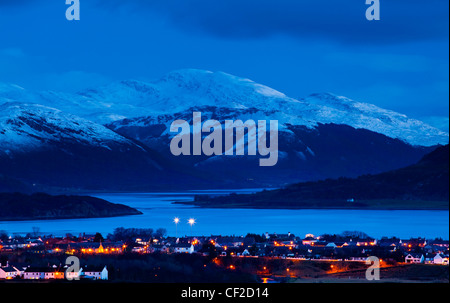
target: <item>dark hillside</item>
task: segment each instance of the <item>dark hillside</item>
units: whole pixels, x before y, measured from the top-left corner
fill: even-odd
[[[369,205],[368,201],[390,201],[390,208],[395,208],[402,205],[403,201],[416,201],[421,202],[415,204],[420,208],[427,205],[420,205],[429,201],[441,201],[448,206],[449,194],[449,145],[438,148],[425,156],[416,164],[403,168],[375,175],[366,175],[355,178],[347,178],[331,179],[315,182],[298,183],[282,189],[261,192],[253,195],[234,195],[214,198],[200,197],[196,198],[196,204],[203,206],[213,206],[217,207],[231,205],[237,207],[241,206],[264,207],[270,208],[277,207],[309,208],[314,207],[364,207]],[[354,203],[348,203],[349,199],[354,199]]]

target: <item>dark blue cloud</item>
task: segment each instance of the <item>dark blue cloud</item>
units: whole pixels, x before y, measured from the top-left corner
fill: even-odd
[[[26,4],[32,2],[31,0],[0,0],[0,6],[17,6]]]
[[[41,90],[46,89],[69,91],[110,81],[130,78],[155,79],[169,71],[184,68],[219,70],[247,78],[272,87],[296,98],[315,92],[327,91],[401,112],[415,117],[448,115],[448,0],[381,0],[381,21],[368,22],[365,18],[365,0],[151,0],[81,0],[81,22],[70,22],[65,19],[65,0],[0,0],[0,82],[12,82],[31,89]]]
[[[274,35],[287,35],[295,37],[322,38],[331,39],[344,42],[370,44],[399,42],[429,39],[442,39],[448,37],[448,18],[449,0],[380,0],[381,6],[381,21],[374,21],[370,22],[365,19],[365,11],[369,6],[365,4],[365,0],[347,0],[343,1],[329,0],[223,0],[216,1],[206,0],[132,0],[125,3],[149,9],[168,18],[172,23],[182,29],[198,30],[221,37],[234,38],[243,38],[264,37]],[[112,2],[115,7],[122,4],[117,0],[112,1],[96,0],[111,6]]]

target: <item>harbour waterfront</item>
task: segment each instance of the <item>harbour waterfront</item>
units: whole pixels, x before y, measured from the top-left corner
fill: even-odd
[[[138,209],[144,215],[107,218],[21,221],[0,222],[0,229],[10,234],[25,234],[33,231],[33,227],[38,227],[40,232],[44,234],[63,235],[70,233],[76,236],[83,232],[88,234],[99,232],[105,236],[117,227],[134,228],[165,228],[170,236],[199,235],[245,235],[249,233],[261,234],[266,232],[273,233],[286,233],[290,232],[296,235],[303,236],[308,232],[317,235],[326,234],[338,234],[344,231],[362,231],[373,237],[394,236],[402,238],[420,237],[431,238],[441,237],[445,239],[449,239],[449,211],[399,210],[341,210],[319,209],[295,210],[273,209],[209,209],[179,204],[173,204],[174,201],[192,201],[195,195],[202,194],[225,194],[233,192],[245,193],[258,191],[255,188],[245,190],[203,191],[192,191],[176,193],[105,193],[92,195],[112,202],[124,204]],[[190,218],[195,219],[195,224],[191,227],[188,223]],[[173,221],[175,217],[180,218],[180,222],[176,225]]]

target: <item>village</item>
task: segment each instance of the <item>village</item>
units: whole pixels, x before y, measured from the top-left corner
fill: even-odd
[[[164,236],[165,231],[126,229],[120,228],[105,238],[100,234],[72,236],[59,237],[38,235],[14,236],[3,235],[0,239],[0,280],[109,280],[108,263],[92,266],[82,266],[75,272],[68,272],[69,265],[61,262],[57,265],[49,262],[44,267],[41,262],[38,267],[31,261],[35,255],[44,260],[57,256],[64,257],[75,256],[86,259],[102,256],[126,256],[130,258],[148,255],[195,255],[206,258],[210,263],[230,271],[235,270],[236,263],[220,260],[246,259],[303,261],[308,262],[320,262],[330,264],[341,262],[365,264],[369,256],[376,256],[380,261],[380,266],[416,264],[449,266],[449,240],[414,238],[409,239],[389,238],[374,239],[360,232],[348,232],[338,235],[325,235],[317,236],[310,234],[300,237],[290,233],[284,234],[248,234],[244,236],[223,236],[219,235],[172,237]],[[254,271],[260,276],[269,276],[266,266]],[[294,275],[286,268],[286,275]],[[25,254],[27,258],[17,258]],[[334,265],[329,265],[331,270]]]

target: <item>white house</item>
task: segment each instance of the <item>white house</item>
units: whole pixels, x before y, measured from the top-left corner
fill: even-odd
[[[58,267],[53,266],[55,267],[45,267],[41,268],[37,267],[27,267],[23,274],[23,278],[28,280],[39,279],[51,280],[56,279],[64,279],[65,277],[65,271]]]
[[[424,263],[427,264],[434,264],[434,259],[436,255],[431,253],[429,253],[425,255]]]
[[[174,253],[187,253],[192,254],[194,251],[194,246],[191,244],[183,243],[179,243],[181,244],[176,244],[172,246],[174,250]]]
[[[250,254],[248,250],[249,249],[244,249],[244,250],[241,255],[244,256],[250,256]]]
[[[23,278],[23,279],[30,280],[41,279],[45,279],[45,275],[48,271],[50,269],[46,268],[29,267],[24,271]]]
[[[74,280],[79,280],[81,278],[82,274],[83,268],[81,268],[77,271],[73,270],[69,271],[66,270],[68,270],[68,266],[65,266],[65,277],[66,279],[71,281]]]
[[[13,279],[17,276],[20,276],[20,272],[17,268],[7,265],[9,266],[1,267],[0,268],[0,279]]]
[[[147,251],[147,246],[142,244],[136,243],[134,247],[132,248],[132,252],[137,253],[146,253]]]
[[[405,263],[412,263],[417,264],[424,263],[425,259],[423,254],[419,254],[411,253],[407,255],[406,255],[405,259]]]
[[[434,265],[435,264],[444,265],[449,265],[449,257],[441,254],[436,254],[436,255],[433,260]]]
[[[82,275],[83,277],[92,279],[97,280],[108,280],[108,271],[106,266],[102,267],[87,266],[82,269]]]

